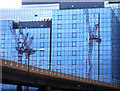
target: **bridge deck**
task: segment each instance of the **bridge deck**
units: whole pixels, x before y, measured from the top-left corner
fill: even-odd
[[[99,86],[111,88],[116,89],[120,89],[120,86],[118,85],[105,82],[94,80],[86,78],[76,76],[68,74],[58,72],[49,70],[47,69],[43,69],[32,66],[29,66],[29,73],[37,74],[47,76],[53,77],[59,79],[70,80],[82,83],[95,85],[96,87],[96,85]],[[0,59],[2,61],[2,65],[1,63],[0,66],[14,69],[23,71],[27,71],[27,65],[19,63],[16,62],[3,59]]]

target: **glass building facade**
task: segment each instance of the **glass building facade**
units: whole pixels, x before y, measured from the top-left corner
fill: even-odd
[[[52,62],[61,66],[61,68],[53,69],[56,71],[64,72],[62,65],[68,67],[68,74],[70,70],[71,72],[72,70],[72,74],[78,75],[81,71],[91,73],[97,75],[101,75],[106,77],[115,78],[119,79],[119,72],[120,68],[116,65],[120,65],[118,61],[119,61],[119,53],[116,51],[119,51],[119,47],[118,49],[119,43],[119,27],[118,22],[119,22],[115,15],[114,11],[110,8],[90,8],[92,9],[87,9],[87,13],[85,13],[85,9],[80,9],[60,10],[54,10],[52,17],[52,29],[53,33],[52,42],[52,52]],[[91,44],[90,37],[90,30],[94,33],[101,38],[101,43],[95,41],[97,40],[92,40]],[[99,24],[99,28],[95,29],[94,29],[96,24]],[[86,75],[82,75],[82,74],[79,76],[86,77],[88,76]]]
[[[3,50],[2,52],[3,56],[1,57],[5,58],[5,54],[11,56],[11,55],[13,56],[12,59],[9,57],[6,59],[10,60],[17,61],[16,59],[19,53],[18,52],[16,48],[19,46],[22,46],[22,44],[26,44],[24,42],[25,38],[27,38],[27,43],[28,44],[24,45],[25,47],[29,45],[29,47],[33,49],[33,50],[37,50],[41,48],[45,48],[46,50],[45,52],[41,51],[37,51],[33,54],[31,56],[32,59],[30,61],[30,65],[34,65],[34,66],[43,68],[44,67],[40,65],[46,65],[46,67],[44,66],[45,69],[49,63],[49,59],[50,43],[50,28],[31,28],[21,29],[23,28],[19,29],[13,29],[13,21],[1,21],[2,30],[1,35],[1,41],[2,39],[1,45],[1,49]],[[26,60],[27,60],[25,56],[26,56],[24,52],[23,54],[19,54],[23,56],[22,60]],[[23,61],[23,64],[28,64],[24,61]],[[31,37],[33,37],[33,40],[30,40]],[[18,39],[20,43],[21,41],[21,43],[18,44]],[[27,35],[28,33],[28,37],[26,37]],[[41,61],[38,61],[39,60]]]
[[[59,4],[46,5],[42,4],[44,5],[37,5],[33,6],[29,5],[21,8],[22,9],[13,9],[11,10],[7,9],[3,9],[1,10],[2,14],[2,17],[0,17],[0,30],[1,38],[2,59],[7,58],[5,59],[11,60],[11,58],[5,55],[13,56],[12,59],[13,61],[17,61],[19,60],[18,55],[19,54],[16,48],[19,45],[21,46],[24,41],[28,33],[27,41],[27,45],[34,50],[36,50],[40,48],[44,48],[45,49],[44,53],[43,51],[37,51],[33,54],[31,54],[30,65],[31,65],[45,69],[49,69],[49,63],[51,59],[51,70],[69,74],[92,79],[96,76],[95,80],[98,80],[103,81],[103,80],[102,78],[98,78],[98,75],[111,78],[120,79],[119,74],[120,76],[120,59],[119,55],[120,47],[119,49],[120,43],[120,36],[119,38],[120,32],[120,24],[119,19],[118,10],[114,10],[110,8],[99,8],[77,9],[67,9],[59,10]],[[49,17],[53,18],[52,19],[52,28],[34,28],[14,28],[14,21],[16,22],[23,21],[21,22],[36,21],[40,21],[40,18],[47,18]],[[27,61],[26,56],[24,52],[22,55],[22,60],[26,60],[26,61],[23,61],[23,64],[26,64]],[[17,44],[17,40],[18,38],[21,43],[21,44]],[[5,89],[7,85],[3,84],[3,86]],[[51,46],[51,56],[50,53],[50,44]],[[104,81],[109,82],[110,82],[110,80],[108,81],[104,80]],[[32,41],[30,39],[33,37]],[[16,86],[12,87],[16,88]]]

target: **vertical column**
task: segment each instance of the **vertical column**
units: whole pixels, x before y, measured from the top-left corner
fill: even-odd
[[[0,25],[0,37],[1,35],[0,40],[0,49],[3,48],[2,47],[2,37],[1,39],[2,35],[2,27],[1,29],[2,25],[1,23],[3,22],[1,20]],[[0,83],[2,83],[2,66],[0,66]],[[0,50],[0,51],[0,57],[2,58],[2,55],[4,54],[1,54],[2,52],[2,50]],[[2,60],[3,59],[0,59],[0,65],[2,65]],[[2,87],[2,84],[0,84],[0,91]]]
[[[50,48],[49,61],[49,70],[51,70],[51,56],[52,44],[52,23],[50,23]]]
[[[19,85],[17,85],[17,91],[22,91],[22,87]]]

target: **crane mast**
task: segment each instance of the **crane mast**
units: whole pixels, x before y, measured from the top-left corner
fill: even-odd
[[[88,77],[91,78],[92,72],[92,57],[93,47],[93,43],[95,39],[95,42],[100,43],[101,41],[101,39],[99,38],[97,38],[97,31],[99,24],[95,24],[93,29],[91,28],[89,20],[89,14],[88,9],[85,9],[84,12],[86,16],[86,28],[87,26],[86,30],[87,29],[89,33],[89,46],[88,55],[88,59],[86,61],[86,72]],[[87,68],[87,61],[89,64],[89,70],[87,71],[88,66]],[[88,72],[88,73],[87,74],[87,72]]]

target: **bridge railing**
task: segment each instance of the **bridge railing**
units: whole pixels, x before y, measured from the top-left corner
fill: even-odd
[[[60,69],[60,73],[64,73],[62,74],[66,73],[67,74],[74,75],[70,77],[73,77],[74,80],[74,76],[86,78],[98,81],[105,82],[117,85],[120,85],[120,80],[108,77],[106,77],[102,75],[97,75],[92,73],[88,73],[80,70],[76,70],[75,68],[75,71],[71,68],[65,66],[59,65],[57,65],[53,63],[51,63],[52,70],[51,68],[52,71],[50,72],[54,71],[58,71],[56,70]],[[19,63],[18,58],[16,55],[15,57],[2,53],[1,51],[0,53],[0,58],[8,60],[12,61],[10,62],[12,63],[10,64],[11,66],[13,61]],[[36,70],[37,72],[39,67],[40,68],[46,69],[46,73],[49,67],[49,63],[45,61],[39,60],[37,60],[38,62],[36,65],[37,69]],[[35,70],[33,69],[34,67],[34,60],[36,60],[36,59],[31,58],[30,65],[32,66],[32,70]],[[28,62],[27,58],[26,60],[23,60],[21,68],[22,66],[23,68],[23,64],[26,64],[28,66],[27,62]],[[8,64],[6,62],[8,61],[5,61],[5,64]],[[90,74],[90,76],[87,75]],[[17,64],[16,66],[18,66]],[[99,81],[98,79],[99,77]]]

